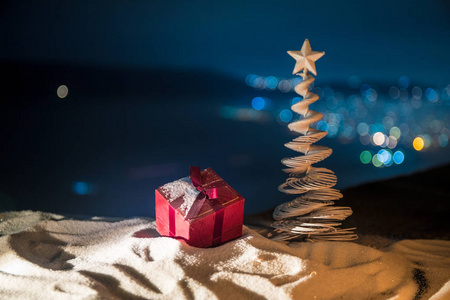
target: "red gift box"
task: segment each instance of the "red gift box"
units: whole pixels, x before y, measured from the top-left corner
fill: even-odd
[[[197,247],[205,247],[216,246],[242,235],[244,203],[244,198],[240,195],[210,168],[201,171],[196,167],[191,167],[191,176],[167,184],[155,190],[155,203],[157,231],[162,235],[184,239],[189,245]]]

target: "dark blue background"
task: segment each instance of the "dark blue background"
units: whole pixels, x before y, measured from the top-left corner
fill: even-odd
[[[1,82],[0,122],[2,147],[0,183],[1,209],[37,209],[55,212],[126,216],[153,214],[153,190],[164,183],[187,175],[190,165],[211,166],[246,198],[246,212],[251,213],[270,208],[291,198],[281,194],[275,189],[285,178],[278,160],[293,153],[282,147],[291,137],[285,125],[275,121],[280,110],[289,106],[289,100],[296,94],[254,89],[245,85],[247,74],[290,78],[295,61],[286,54],[286,50],[299,50],[304,39],[309,37],[313,50],[325,51],[326,55],[317,62],[317,86],[328,86],[347,95],[360,91],[349,89],[347,81],[351,75],[379,90],[380,105],[389,102],[388,91],[403,74],[410,78],[412,84],[425,88],[444,89],[450,82],[450,6],[447,1],[222,1],[87,1],[1,1],[0,6],[0,67],[7,79]],[[359,153],[369,148],[357,142],[344,143],[326,137],[321,143],[333,147],[335,153],[322,164],[337,172],[340,188],[413,171],[449,162],[449,146],[432,148],[420,153],[405,147],[406,158],[403,164],[385,168],[360,164]],[[270,98],[272,105],[265,110],[266,121],[256,122],[224,117],[224,108],[251,109],[251,100],[257,96]],[[449,123],[449,106],[444,103],[430,111],[415,114],[415,118],[440,115],[444,125]],[[56,97],[56,88],[62,84],[69,86],[69,96],[63,100]]]

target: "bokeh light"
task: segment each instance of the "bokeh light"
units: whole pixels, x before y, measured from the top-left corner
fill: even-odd
[[[253,74],[249,74],[248,76],[247,74],[245,81],[247,85],[251,87],[255,87],[256,85],[256,81],[258,77],[257,75]]]
[[[68,87],[65,85],[60,85],[57,89],[57,96],[62,99],[66,97],[67,97],[68,93]]]
[[[369,151],[365,150],[366,151],[362,151],[360,155],[360,159],[363,164],[367,164],[371,162],[372,160],[372,155]]]
[[[266,102],[263,98],[259,97],[255,97],[252,101],[252,107],[257,110],[261,110],[265,108]]]
[[[318,122],[316,128],[317,129],[323,131],[327,131],[329,130],[329,126],[328,125],[325,121],[322,120]]]
[[[290,105],[293,105],[297,103],[303,99],[299,97],[295,97],[290,100]]]
[[[412,92],[413,98],[418,99],[420,99],[422,96],[422,89],[420,87],[416,86],[414,88],[413,86]]]
[[[376,103],[377,97],[378,99],[378,94],[375,89],[371,88],[369,88],[363,92],[364,100],[364,101],[368,107],[374,107]]]
[[[447,146],[448,142],[448,140],[449,140],[447,135],[446,134],[442,134],[440,135],[439,136],[438,141],[440,146],[443,147]]]
[[[403,89],[407,89],[408,88],[410,84],[410,80],[408,76],[404,75],[400,77],[398,81],[398,86]]]
[[[392,99],[398,99],[400,96],[400,91],[397,87],[393,86],[389,89],[389,94]]]
[[[399,164],[400,164],[404,161],[404,157],[405,157],[403,152],[399,150],[400,151],[396,151],[393,155],[393,159],[394,163]]]
[[[312,104],[310,109],[323,113],[324,117],[316,123],[315,129],[326,131],[329,138],[338,138],[337,143],[346,144],[358,141],[365,146],[379,147],[378,152],[360,152],[361,162],[368,164],[372,162],[381,167],[387,167],[402,160],[398,159],[404,152],[394,152],[398,147],[413,148],[418,151],[429,149],[433,151],[447,146],[450,135],[447,108],[450,104],[450,85],[443,87],[430,87],[426,88],[411,84],[411,80],[407,75],[403,75],[398,80],[397,84],[390,86],[387,91],[367,83],[363,83],[358,76],[348,76],[347,83],[352,90],[341,91],[331,86],[310,86],[309,90],[318,95],[320,101]],[[283,107],[283,101],[271,100],[266,97],[259,96],[252,99],[252,109],[245,109],[241,107],[233,108],[232,115],[228,109],[221,111],[222,117],[242,121],[266,121],[275,120],[284,125],[292,121],[294,116],[292,111]],[[267,77],[251,74],[246,77],[246,84],[257,89],[278,90],[284,93],[293,92],[294,87],[302,81],[302,77],[284,78],[273,76]],[[303,98],[294,94],[286,99],[292,107]]]
[[[432,102],[436,102],[437,100],[437,94],[435,90],[431,88],[427,88],[425,94],[426,98],[430,101]]]
[[[369,134],[369,125],[367,123],[363,122],[362,122],[357,125],[357,130],[358,134],[362,135],[366,135]]]
[[[379,167],[380,167],[384,164],[378,159],[378,155],[374,155],[372,158],[372,162],[374,166]]]
[[[285,123],[287,123],[291,121],[293,116],[292,111],[288,109],[284,109],[280,112],[279,116],[280,120]]]
[[[380,146],[385,142],[385,135],[381,132],[377,132],[372,136],[372,140],[375,145]]]
[[[269,89],[273,89],[277,88],[278,84],[278,80],[277,78],[273,76],[270,76],[265,79],[265,86]]]
[[[88,184],[85,182],[75,182],[73,185],[73,190],[76,194],[81,195],[86,195],[88,194],[90,189]]]
[[[393,136],[389,136],[387,141],[387,146],[389,149],[393,149],[397,146],[398,142],[397,138],[396,138]]]
[[[389,134],[394,137],[398,140],[400,138],[401,134],[401,130],[397,127],[396,128],[395,126],[390,129]]]
[[[431,145],[431,139],[430,135],[426,134],[425,133],[422,137],[422,138],[424,142],[424,147],[427,148]]]
[[[291,82],[290,84],[289,80],[283,79],[284,80],[280,80],[278,84],[278,88],[281,92],[286,93],[290,91],[291,89]]]
[[[386,165],[389,165],[392,161],[392,154],[388,151],[384,149],[382,149],[377,153],[378,159],[381,162]]]
[[[413,146],[416,151],[421,151],[423,149],[425,144],[423,139],[420,137],[416,137],[413,141]]]

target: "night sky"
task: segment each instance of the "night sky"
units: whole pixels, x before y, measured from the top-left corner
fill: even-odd
[[[446,1],[250,1],[230,0],[226,1],[55,1],[3,1],[0,5],[0,34],[2,42],[0,59],[7,60],[55,62],[115,66],[159,67],[178,69],[204,68],[232,75],[239,78],[251,73],[265,75],[286,76],[290,74],[291,58],[285,54],[287,50],[298,50],[304,38],[309,38],[314,49],[327,52],[319,69],[323,80],[344,79],[353,74],[365,79],[378,79],[395,80],[403,74],[415,80],[431,84],[445,85],[449,83],[448,70],[450,66],[450,4]]]

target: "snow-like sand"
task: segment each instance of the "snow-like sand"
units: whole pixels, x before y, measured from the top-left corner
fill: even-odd
[[[158,236],[153,220],[142,218],[116,220],[97,218],[86,220],[74,220],[55,215],[27,211],[0,214],[0,299],[234,299],[450,299],[450,241],[434,240],[404,240],[390,245],[383,250],[352,243],[323,242],[282,244],[268,240],[249,228],[244,227],[244,236],[216,248],[202,249],[191,247],[182,241]]]

